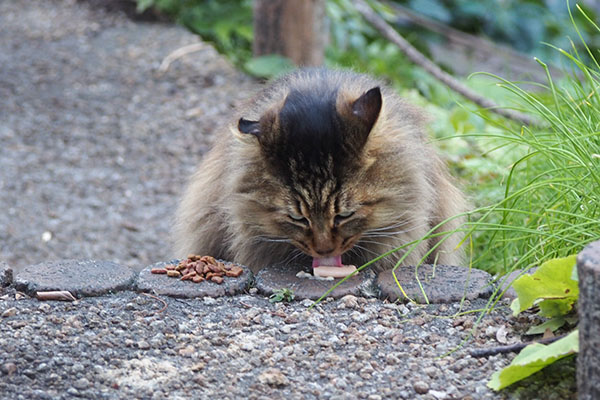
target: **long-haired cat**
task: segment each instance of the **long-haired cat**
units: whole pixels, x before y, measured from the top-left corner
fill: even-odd
[[[290,263],[307,266],[353,264],[358,266],[388,251],[419,239],[439,223],[463,211],[465,206],[461,193],[452,183],[443,163],[426,141],[421,114],[378,81],[355,73],[322,69],[301,69],[271,83],[236,113],[228,128],[219,132],[215,147],[208,153],[191,179],[177,212],[174,233],[174,246],[178,258],[191,253],[207,254],[246,265],[256,271],[266,266]],[[425,259],[440,264],[461,264],[461,250],[456,248],[460,238],[452,234]],[[417,264],[442,236],[421,242],[402,262],[407,265]],[[407,248],[385,257],[375,265],[377,269],[392,268]],[[437,231],[449,231],[459,226],[460,220],[455,218]]]

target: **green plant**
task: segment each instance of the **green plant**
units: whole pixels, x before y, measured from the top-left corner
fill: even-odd
[[[578,289],[576,273],[576,255],[550,260],[541,265],[532,275],[524,275],[514,281],[513,286],[518,296],[512,303],[511,308],[515,316],[521,312],[534,307],[538,307],[540,316],[552,318],[543,324],[528,331],[542,333],[547,329],[554,331],[564,324],[566,320],[565,316],[570,313],[578,297]],[[548,345],[538,343],[527,346],[512,361],[510,365],[493,374],[488,386],[495,390],[499,390],[529,376],[547,366],[578,351],[578,331],[574,330],[566,336]]]
[[[287,288],[283,288],[281,289],[275,290],[273,294],[269,297],[269,301],[272,303],[277,302],[290,302],[294,300],[294,294],[292,290]]]
[[[490,206],[482,207],[472,213],[470,225],[472,236],[480,246],[473,265],[501,271],[541,264],[546,260],[578,252],[585,244],[600,238],[600,120],[600,69],[590,51],[589,55],[594,60],[592,65],[586,65],[573,47],[572,53],[557,49],[572,65],[572,71],[562,82],[554,82],[545,64],[539,61],[549,80],[541,95],[528,92],[510,82],[502,80],[498,84],[516,95],[520,102],[519,107],[538,117],[544,127],[521,127],[504,123],[500,131],[475,134],[478,141],[485,142],[489,150],[486,155],[497,153],[496,160],[503,160],[507,166],[505,172],[492,181],[503,188],[503,197]]]

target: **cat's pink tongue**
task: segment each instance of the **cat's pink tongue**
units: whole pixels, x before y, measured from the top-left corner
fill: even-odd
[[[339,255],[334,257],[318,258],[313,258],[312,268],[313,266],[313,268],[321,266],[333,266],[342,267],[343,265],[341,259],[341,255]]]

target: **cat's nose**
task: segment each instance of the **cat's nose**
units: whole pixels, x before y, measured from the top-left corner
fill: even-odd
[[[316,253],[321,256],[328,256],[332,254],[335,250],[335,248],[332,248],[324,250],[319,249],[315,249]]]

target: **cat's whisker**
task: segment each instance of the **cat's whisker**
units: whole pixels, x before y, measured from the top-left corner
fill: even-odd
[[[404,221],[400,221],[394,224],[392,224],[385,226],[377,228],[370,229],[366,232],[376,232],[391,229],[393,229],[407,224],[411,221],[405,220]]]
[[[365,251],[372,254],[376,256],[377,256],[381,255],[365,247],[361,246],[357,244],[355,244],[353,248],[353,249],[355,248],[360,250]]]
[[[359,243],[364,244],[374,244],[383,247],[388,247],[392,248],[397,247],[395,243],[394,244],[386,243],[378,241],[360,240]]]
[[[295,260],[299,257],[304,254],[301,250],[297,249],[296,249],[289,253],[289,254],[282,262],[283,265],[289,265]]]
[[[389,230],[393,229],[398,228],[407,224],[407,222],[403,223],[401,223],[383,227],[380,228],[370,229],[365,232],[372,232],[374,233]]]
[[[251,237],[250,240],[258,242],[264,242],[283,243],[291,243],[291,239],[287,238],[279,237],[273,237],[261,235],[258,235]]]
[[[363,233],[362,237],[383,237],[385,236],[390,237],[394,237],[397,235],[410,232],[419,229],[423,228],[428,227],[428,224],[419,224],[407,229],[396,231],[389,232],[387,231],[372,232],[372,230],[366,231]]]

